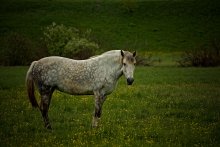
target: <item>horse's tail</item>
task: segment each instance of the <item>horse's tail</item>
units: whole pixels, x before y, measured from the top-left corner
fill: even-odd
[[[30,66],[26,76],[26,83],[27,91],[30,103],[32,104],[32,106],[36,108],[37,106],[38,108],[38,104],[35,97],[34,90],[35,90],[34,87],[34,82],[32,72],[34,65],[36,62],[35,60],[34,62],[32,62],[31,66]]]

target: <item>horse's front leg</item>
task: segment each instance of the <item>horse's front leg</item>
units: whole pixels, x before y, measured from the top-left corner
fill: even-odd
[[[102,106],[106,98],[106,96],[102,94],[101,94],[98,92],[94,92],[95,100],[95,109],[92,123],[92,127],[97,127],[99,123],[102,111]]]

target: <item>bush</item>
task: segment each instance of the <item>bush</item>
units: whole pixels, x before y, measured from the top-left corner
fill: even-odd
[[[125,11],[125,12],[130,14],[134,12],[138,7],[137,2],[134,0],[121,0],[122,6]]]
[[[24,36],[17,33],[12,33],[5,37],[3,48],[1,52],[1,60],[0,58],[1,65],[8,65],[12,66],[21,65],[29,65],[32,60],[34,56],[34,52],[35,48],[34,44],[31,40]]]
[[[152,58],[152,55],[151,54],[146,57],[140,56],[138,56],[136,57],[137,65],[148,66],[149,66],[153,65],[153,61],[154,62]]]
[[[43,57],[48,56],[47,49],[45,45],[41,42],[42,43],[36,42],[34,42],[27,37],[18,33],[12,32],[7,36],[3,38],[0,55],[0,65],[12,66],[25,65],[30,65],[31,62],[35,60],[37,60]]]
[[[61,24],[62,25],[56,25],[56,23],[53,23],[53,24],[47,27],[46,28],[44,32],[44,36],[43,38],[45,42],[48,49],[49,54],[52,55],[62,56],[71,58],[80,59],[84,59],[94,55],[96,50],[99,48],[98,43],[97,45],[94,41],[93,43],[90,38],[91,30],[87,30],[87,31],[83,33],[78,30],[78,29],[71,27],[67,27]]]
[[[194,66],[197,67],[202,67],[219,66],[220,64],[220,46],[219,42],[215,41],[213,41],[210,45],[206,46],[204,45],[200,47],[199,48],[192,51],[188,51],[184,52],[180,60],[176,62],[181,66],[184,67]]]

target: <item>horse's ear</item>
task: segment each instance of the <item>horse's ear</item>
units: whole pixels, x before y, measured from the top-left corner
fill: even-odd
[[[133,52],[133,57],[137,56],[136,55],[136,51]]]
[[[124,57],[124,53],[122,49],[121,52],[121,56]]]

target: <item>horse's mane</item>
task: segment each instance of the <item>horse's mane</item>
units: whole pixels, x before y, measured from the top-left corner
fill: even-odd
[[[120,50],[112,50],[105,52],[99,55],[92,56],[88,59],[90,59],[103,56],[104,55],[119,55]]]
[[[120,50],[112,50],[105,52],[101,55],[110,54],[117,54],[115,53],[119,54]]]
[[[106,65],[110,64],[110,66],[113,62],[113,64],[117,63],[121,63],[120,60],[121,62],[121,57],[120,50],[110,50],[112,51],[108,51],[103,53],[102,54],[90,57],[89,60],[93,60],[100,61],[106,64]]]

